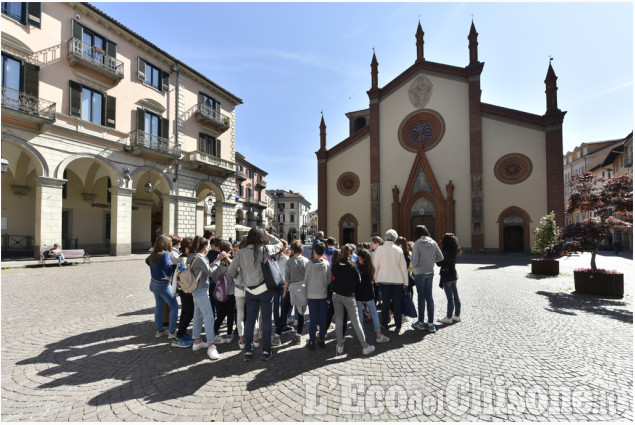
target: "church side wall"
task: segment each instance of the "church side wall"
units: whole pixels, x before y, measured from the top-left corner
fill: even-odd
[[[498,219],[501,213],[510,206],[515,206],[523,209],[529,216],[531,220],[529,226],[530,242],[529,247],[533,246],[534,240],[533,232],[539,223],[541,217],[547,214],[547,193],[545,135],[545,131],[483,117],[483,200],[485,248],[499,248],[499,226]],[[517,184],[506,184],[497,179],[494,169],[497,161],[502,157],[512,153],[521,153],[530,159],[532,164],[532,171],[527,179]]]
[[[348,213],[353,214],[358,222],[358,242],[370,241],[371,236],[370,188],[370,138],[366,137],[344,151],[339,153],[328,160],[327,171],[327,191],[328,227],[325,231],[327,237],[332,236],[339,240],[339,222],[342,216]],[[337,188],[337,181],[344,172],[354,172],[359,179],[359,188],[353,195],[345,196],[340,193]]]
[[[469,245],[470,237],[470,216],[471,212],[470,189],[469,132],[469,103],[467,82],[430,75],[425,75],[433,84],[431,99],[424,109],[431,109],[437,112],[443,117],[445,124],[445,133],[439,144],[425,153],[444,197],[447,197],[445,185],[452,179],[455,186],[454,197],[456,201],[456,233],[460,241]],[[398,140],[399,126],[407,115],[417,110],[409,101],[408,90],[412,81],[420,74],[418,74],[380,102],[380,130],[381,226],[380,233],[381,237],[392,225],[392,186],[397,185],[400,190],[400,201],[405,196],[404,191],[416,154],[403,148]]]

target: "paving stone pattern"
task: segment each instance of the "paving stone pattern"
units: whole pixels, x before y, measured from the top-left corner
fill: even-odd
[[[203,350],[170,348],[167,338],[154,338],[154,299],[149,289],[149,270],[142,260],[2,271],[2,386],[1,417],[3,421],[252,421],[420,420],[425,421],[559,421],[632,420],[633,337],[632,258],[605,255],[597,259],[600,266],[626,271],[626,296],[622,299],[608,299],[573,293],[573,269],[590,263],[588,255],[561,260],[561,276],[554,277],[531,276],[527,256],[463,256],[458,267],[463,322],[439,327],[436,334],[418,331],[405,324],[403,334],[396,336],[391,323],[391,342],[377,345],[377,352],[365,357],[349,326],[344,356],[335,356],[334,330],[330,329],[326,348],[310,352],[302,346],[291,345],[288,334],[270,362],[260,361],[261,349],[256,349],[253,362],[244,363],[236,341],[217,347],[222,359],[211,362]],[[446,301],[436,275],[434,284],[435,318],[444,317]],[[369,341],[375,341],[370,323],[365,325]]]

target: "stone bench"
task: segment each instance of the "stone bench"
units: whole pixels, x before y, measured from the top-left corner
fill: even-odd
[[[83,259],[83,263],[90,263],[90,254],[86,253],[84,249],[62,249],[61,251],[64,256],[66,260],[73,259]],[[42,266],[46,260],[52,259],[56,260],[57,258],[49,256],[50,250],[46,250],[41,252],[40,262]]]

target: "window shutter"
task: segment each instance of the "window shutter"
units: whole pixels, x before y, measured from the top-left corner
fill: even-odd
[[[138,57],[138,77],[141,81],[145,81],[145,71],[146,65],[145,60],[144,60],[140,57]]]
[[[73,116],[80,117],[81,115],[82,88],[81,85],[73,81],[70,81],[70,115]]]
[[[162,137],[168,139],[169,139],[169,120],[165,119],[166,118],[161,118],[161,132],[160,137]]]
[[[168,92],[169,90],[169,73],[163,71],[159,71],[161,72],[162,88],[163,93],[164,92]]]
[[[106,40],[106,46],[105,50],[107,55],[116,58],[117,52],[117,44],[109,40]]]
[[[199,152],[205,152],[205,140],[204,133],[199,132]]]
[[[23,91],[27,94],[35,97],[39,97],[39,67],[32,64],[28,63],[24,63],[24,84]]]
[[[137,108],[137,130],[144,131],[145,131],[145,111],[141,108]]]
[[[73,20],[72,21],[72,37],[81,41],[83,40],[83,29],[81,25],[77,21]]]
[[[215,151],[215,156],[220,158],[221,156],[221,141],[218,139],[216,139],[215,144],[216,142]]]
[[[42,7],[40,2],[33,2],[31,3],[27,3],[28,13],[28,24],[41,29],[41,7]]]
[[[115,128],[116,120],[116,98],[111,96],[106,96],[106,106],[105,111],[106,115],[105,124],[106,127]]]
[[[203,105],[204,100],[204,96],[202,92],[199,92],[198,95],[198,101],[199,107],[202,103]]]

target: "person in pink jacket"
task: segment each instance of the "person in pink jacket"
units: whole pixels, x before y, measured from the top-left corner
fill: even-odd
[[[391,300],[394,315],[395,329],[395,333],[400,334],[402,322],[401,301],[403,288],[407,288],[408,284],[408,276],[406,263],[402,249],[394,243],[399,236],[395,230],[391,229],[386,232],[385,243],[377,248],[374,256],[375,274],[375,281],[381,286],[382,310],[382,329],[387,330],[389,319],[390,306]]]

